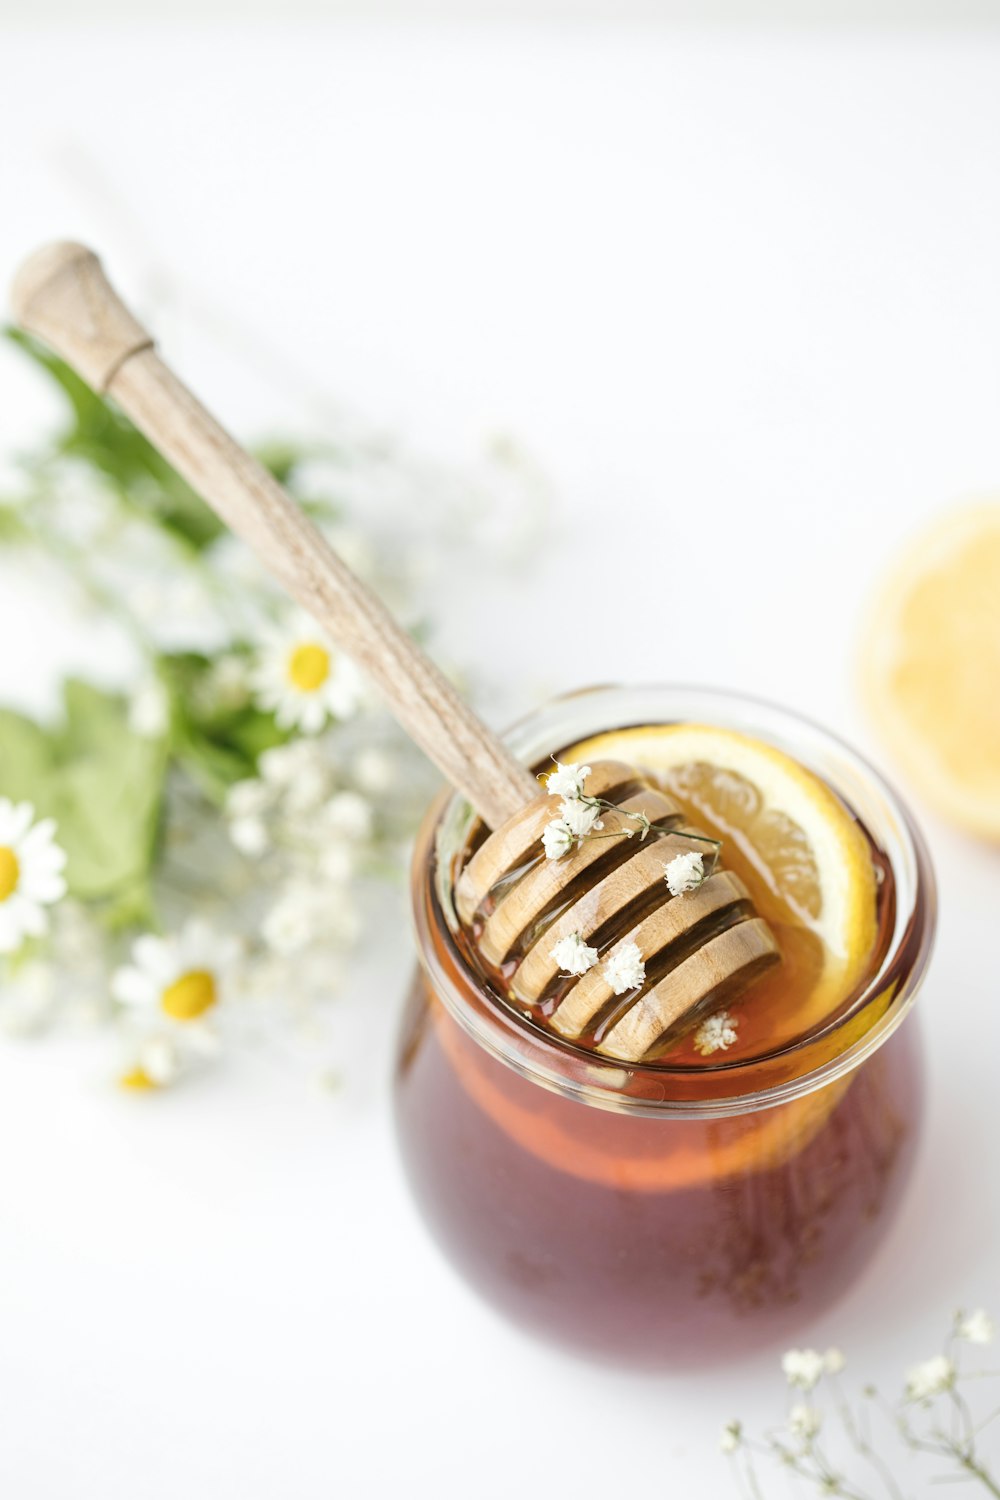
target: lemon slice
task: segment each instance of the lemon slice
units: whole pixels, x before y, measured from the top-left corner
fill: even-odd
[[[862,684],[868,710],[888,749],[919,792],[943,815],[980,836],[1000,840],[1000,502],[948,512],[915,538],[883,585],[872,609],[865,634]]]
[[[786,960],[792,960],[802,1003],[770,1039],[776,1044],[819,1020],[852,991],[864,975],[877,936],[876,881],[869,843],[855,818],[824,782],[772,745],[730,730],[699,724],[675,724],[612,731],[581,742],[563,755],[576,762],[602,758],[620,758],[655,774],[703,830],[724,840],[722,861],[747,881],[760,914],[771,922]],[[783,975],[772,983],[789,985],[789,962]],[[803,943],[811,938],[811,957],[804,954]]]

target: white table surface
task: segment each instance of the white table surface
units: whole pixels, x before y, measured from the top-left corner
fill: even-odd
[[[643,26],[517,29],[399,25],[240,29],[216,28],[7,31],[0,96],[0,282],[39,239],[74,235],[99,244],[124,285],[149,300],[162,265],[179,288],[163,327],[167,350],[243,433],[309,420],[290,381],[260,379],[192,315],[197,301],[276,348],[326,391],[456,461],[494,430],[515,432],[547,467],[559,498],[551,551],[517,597],[499,583],[480,597],[461,579],[439,608],[466,653],[508,684],[509,707],[528,708],[544,690],[609,679],[685,679],[734,686],[786,701],[873,749],[854,705],[853,667],[862,601],[903,535],[938,506],[1000,487],[1000,199],[1000,41],[977,37],[661,32]],[[731,1491],[716,1432],[734,1412],[760,1425],[784,1402],[772,1353],[697,1375],[642,1379],[577,1363],[510,1330],[461,1285],[423,1236],[396,1165],[387,1104],[391,1038],[409,960],[404,930],[397,945],[356,979],[342,1008],[343,1092],[324,1096],[273,1060],[249,1059],[206,1083],[152,1101],[117,1096],[77,1042],[0,1048],[0,1489],[17,1500],[371,1496],[598,1497],[616,1491],[725,1498]],[[932,1082],[929,1131],[915,1185],[875,1264],[837,1310],[802,1329],[802,1341],[845,1346],[857,1376],[895,1385],[902,1365],[931,1351],[955,1303],[1000,1305],[999,982],[988,944],[1000,897],[1000,861],[926,817],[944,894],[939,947],[923,1000]],[[0,577],[0,695],[44,707],[56,666],[90,658],[92,649],[9,571]],[[0,451],[35,433],[50,407],[11,353],[0,353]],[[566,576],[615,556],[621,576],[614,599],[567,625]],[[376,1026],[378,1046],[362,1051],[361,1024]]]

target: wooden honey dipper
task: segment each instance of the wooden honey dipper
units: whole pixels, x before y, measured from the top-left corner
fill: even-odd
[[[21,327],[42,340],[98,392],[109,395],[233,531],[244,539],[280,584],[373,680],[401,724],[492,831],[461,871],[456,888],[458,916],[474,934],[486,967],[504,972],[512,999],[534,1003],[560,985],[558,1003],[545,1023],[566,1039],[591,1039],[604,1021],[596,1050],[621,1060],[639,1061],[722,1000],[743,989],[780,956],[774,939],[736,875],[720,869],[689,894],[670,896],[663,867],[674,854],[705,848],[694,830],[684,835],[678,806],[636,769],[617,762],[597,762],[586,779],[586,796],[603,799],[601,835],[580,840],[560,858],[544,857],[541,836],[558,812],[553,798],[490,731],[366,586],[354,576],[279,483],[232,439],[157,355],[152,339],[112,289],[94,252],[76,243],[56,243],[37,250],[22,266],[11,289],[14,315]],[[621,943],[636,942],[649,970],[646,980],[623,998],[615,996],[602,967],[595,966],[567,987],[551,951],[560,938],[575,933],[612,953]]]

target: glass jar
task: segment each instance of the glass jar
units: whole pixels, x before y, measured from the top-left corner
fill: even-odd
[[[460,799],[444,794],[427,813],[414,853],[413,894],[419,962],[404,1018],[396,1082],[396,1116],[402,1157],[417,1204],[444,1250],[471,1284],[529,1330],[606,1358],[647,1366],[685,1366],[765,1342],[793,1338],[856,1278],[886,1231],[912,1168],[924,1101],[919,1036],[910,1009],[929,957],[936,901],[928,856],[907,811],[875,771],[833,736],[787,711],[735,695],[686,687],[596,688],[559,700],[515,727],[507,740],[523,762],[539,766],[571,744],[608,729],[686,721],[731,728],[772,743],[823,778],[855,813],[894,875],[895,908],[882,958],[850,1010],[792,1045],[751,1061],[690,1067],[616,1062],[579,1049],[517,1015],[469,968],[455,942],[450,884],[455,856],[467,836],[472,813]]]

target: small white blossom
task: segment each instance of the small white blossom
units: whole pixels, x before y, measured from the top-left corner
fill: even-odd
[[[273,747],[265,751],[259,758],[259,770],[264,781],[277,791],[284,791],[302,774],[309,771],[314,766],[317,750],[315,742],[306,738],[292,739],[288,744]]]
[[[220,657],[212,664],[204,680],[202,703],[210,710],[232,711],[241,708],[249,701],[250,692],[248,661],[236,654],[228,654]]]
[[[329,796],[332,788],[332,778],[329,754],[322,744],[311,738],[303,737],[266,751],[260,758],[259,766],[263,782],[271,799],[280,798],[285,808],[291,813],[303,814],[315,812]]]
[[[369,747],[358,753],[353,765],[353,775],[362,791],[375,795],[386,793],[391,789],[398,775],[398,769],[395,760],[391,754],[376,747]]]
[[[640,950],[634,941],[629,940],[623,943],[613,952],[604,965],[603,974],[615,994],[620,995],[640,986],[645,978],[645,966]]]
[[[48,930],[48,917],[46,908],[61,899],[67,888],[62,873],[66,863],[66,854],[55,842],[56,823],[50,818],[34,823],[34,807],[29,803],[14,804],[7,797],[0,797],[0,953],[15,953],[26,937],[39,937]]]
[[[788,1427],[793,1434],[806,1441],[814,1437],[819,1431],[822,1424],[822,1416],[818,1409],[805,1403],[796,1403],[790,1410],[788,1420]]]
[[[261,931],[265,943],[273,952],[283,956],[300,953],[316,941],[347,948],[357,939],[360,920],[358,911],[345,886],[334,887],[300,879],[291,882],[264,918]]]
[[[311,814],[317,811],[329,795],[331,788],[331,768],[326,758],[315,742],[307,741],[317,752],[311,761],[303,761],[298,772],[284,790],[283,806],[290,814]]]
[[[951,1388],[956,1379],[956,1369],[952,1360],[944,1355],[937,1355],[910,1368],[906,1374],[906,1394],[909,1399],[914,1400],[925,1401]]]
[[[6,975],[0,993],[0,1029],[8,1036],[25,1036],[41,1030],[51,1018],[58,998],[57,974],[52,964],[38,961],[31,961],[18,967],[13,974]]]
[[[356,856],[351,845],[342,841],[324,842],[319,855],[319,869],[323,879],[334,885],[343,884],[351,879],[356,870]]]
[[[672,896],[679,896],[698,888],[705,878],[705,873],[703,855],[690,851],[676,856],[664,866],[665,879]]]
[[[149,679],[139,684],[131,694],[128,711],[128,722],[130,730],[139,737],[154,740],[162,738],[170,724],[170,699],[162,683],[155,679]]]
[[[846,1366],[846,1359],[842,1351],[837,1347],[832,1347],[827,1349],[824,1355],[824,1364],[826,1373],[830,1375],[839,1375]]]
[[[807,1392],[813,1389],[825,1371],[825,1361],[823,1356],[814,1349],[797,1350],[793,1349],[786,1352],[782,1357],[781,1366],[789,1385]]]
[[[229,827],[230,838],[235,848],[247,858],[258,859],[266,852],[270,845],[270,836],[263,820],[255,816],[245,816],[233,820]]]
[[[543,831],[542,841],[546,859],[558,859],[562,857],[572,849],[576,841],[575,835],[563,819],[556,819],[549,822]]]
[[[264,918],[261,928],[261,934],[266,945],[275,953],[286,956],[299,952],[312,942],[318,931],[317,914],[314,902],[307,891],[294,887],[288,891],[273,905]]]
[[[550,956],[558,965],[561,972],[572,975],[581,976],[594,966],[598,959],[598,953],[596,949],[585,944],[581,934],[577,931],[563,938],[554,945],[550,951]]]
[[[703,1056],[707,1056],[719,1050],[725,1050],[737,1041],[737,1020],[725,1009],[706,1018],[697,1029],[694,1036],[694,1047]]]
[[[578,839],[585,837],[595,830],[599,830],[603,826],[599,818],[599,808],[586,801],[571,801],[563,800],[559,810],[560,818]]]
[[[972,1344],[985,1345],[992,1343],[995,1333],[994,1321],[982,1307],[969,1314],[958,1314],[955,1323],[955,1334],[959,1339]]]
[[[546,786],[549,795],[556,795],[568,801],[576,801],[582,796],[584,783],[591,770],[589,765],[580,766],[574,763],[561,764],[557,761],[555,770],[547,775]]]
[[[272,799],[271,789],[261,779],[249,778],[232,785],[227,791],[225,805],[226,815],[233,819],[255,817],[267,809]]]
[[[732,1420],[724,1426],[720,1440],[720,1449],[725,1454],[735,1453],[742,1444],[742,1424],[736,1420]]]
[[[348,840],[361,841],[370,837],[373,823],[373,812],[371,804],[356,791],[343,791],[336,794],[327,804],[323,812],[323,826],[331,834]]]

